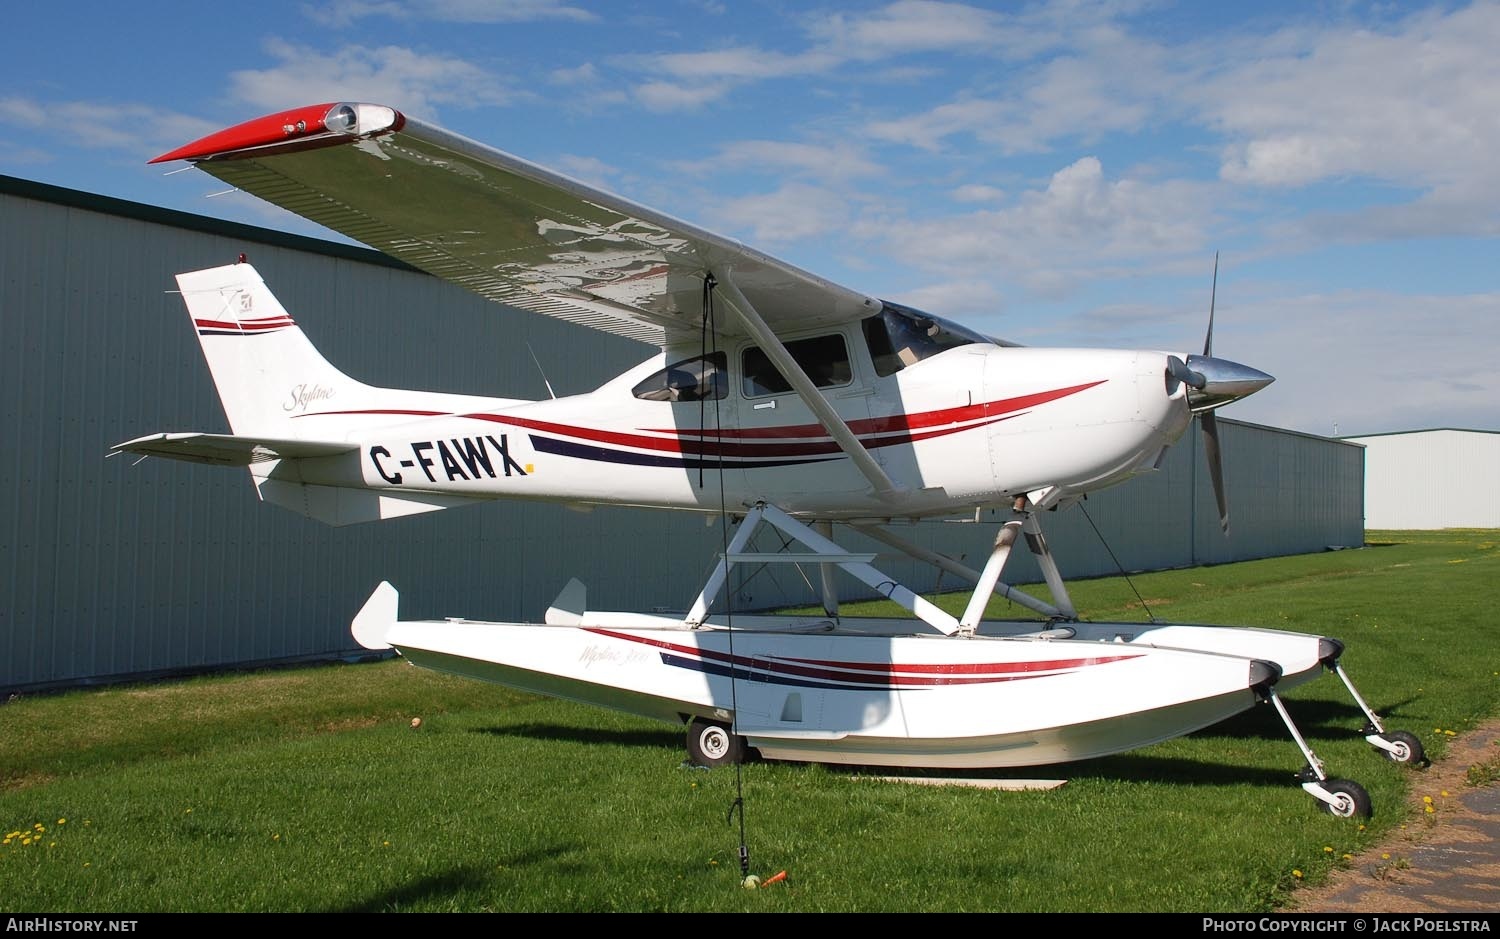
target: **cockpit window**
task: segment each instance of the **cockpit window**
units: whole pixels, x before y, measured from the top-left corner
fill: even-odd
[[[722,399],[727,395],[727,355],[721,351],[711,354],[678,361],[644,379],[633,388],[633,394],[636,398],[655,401],[692,401]]]
[[[993,340],[958,324],[901,305],[885,302],[881,313],[863,320],[862,326],[877,375],[884,377],[948,349],[975,343],[996,344]]]
[[[848,384],[852,379],[852,371],[844,337],[838,334],[785,342],[787,351],[818,388]],[[764,351],[758,347],[749,347],[743,354],[743,392],[746,398],[787,392],[793,389]]]

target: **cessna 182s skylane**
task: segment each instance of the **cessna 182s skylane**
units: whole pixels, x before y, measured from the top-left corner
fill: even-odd
[[[1367,717],[1365,738],[1393,761],[1421,762],[1421,744],[1411,733],[1387,732],[1338,665],[1343,644],[1329,637],[1260,629],[1161,623],[1089,623],[1077,616],[1042,534],[1037,515],[1152,469],[1197,416],[1202,424],[1221,512],[1225,511],[1213,410],[1269,384],[1270,375],[1211,355],[1212,314],[1203,354],[1008,346],[943,319],[834,284],[734,241],[377,105],[328,102],[247,121],[156,158],[186,161],[222,180],[497,302],[658,345],[652,358],[588,393],[531,402],[366,386],[341,374],[318,353],[247,262],[181,274],[177,279],[233,433],[162,433],[118,444],[116,451],[247,467],[262,499],[337,526],[504,498],[653,507],[726,516],[738,525],[703,590],[684,615],[590,611],[582,584],[571,580],[539,623],[399,622],[396,589],[383,582],[352,621],[355,639],[420,665],[686,725],[689,754],[705,766],[761,757],[874,766],[967,768],[1047,765],[1113,754],[1192,732],[1269,701],[1307,759],[1299,781],[1334,816],[1368,816],[1369,796],[1357,782],[1330,778],[1289,717],[1280,693],[1329,669],[1339,675]],[[825,615],[779,616],[714,609],[732,565],[783,562],[819,566]],[[955,618],[875,569],[875,555],[849,552],[832,537],[842,524],[976,584],[965,612]],[[992,506],[1007,512],[983,570],[972,570],[895,534],[891,522],[976,513]],[[835,574],[841,570],[907,608],[912,618],[841,618]],[[1002,570],[1018,537],[1037,555],[1053,599],[1048,603],[1001,582]],[[986,603],[996,591],[1041,615],[1027,622],[986,619]],[[801,550],[757,554],[750,539],[767,525]],[[308,406],[284,410],[289,388],[302,388]]]

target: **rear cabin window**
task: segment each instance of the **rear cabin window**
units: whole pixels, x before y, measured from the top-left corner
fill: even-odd
[[[655,401],[693,401],[723,399],[727,392],[727,355],[721,351],[704,356],[698,356],[676,362],[644,379],[633,388],[633,394],[636,398]]]
[[[785,344],[793,359],[819,388],[848,384],[853,378],[845,339],[840,333],[826,336],[790,341]],[[755,397],[792,391],[792,386],[760,347],[750,347],[742,354],[743,371],[742,387],[745,397]]]

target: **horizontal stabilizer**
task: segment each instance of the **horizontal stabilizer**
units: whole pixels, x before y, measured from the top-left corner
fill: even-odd
[[[576,578],[571,578],[545,614],[545,623],[552,625],[576,626],[581,624],[586,608],[586,586]]]
[[[390,649],[391,645],[385,638],[389,630],[397,621],[399,598],[396,588],[387,581],[381,581],[351,622],[351,632],[354,639],[364,648],[375,650]]]
[[[111,453],[125,452],[214,465],[244,466],[273,460],[331,456],[354,451],[357,445],[339,441],[315,441],[198,433],[160,433],[113,445]]]

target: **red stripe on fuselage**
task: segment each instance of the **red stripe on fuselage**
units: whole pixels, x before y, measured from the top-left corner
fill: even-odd
[[[723,454],[741,456],[795,456],[834,453],[840,449],[821,424],[786,425],[779,427],[713,430],[707,429],[643,429],[645,433],[673,435],[661,437],[539,420],[506,413],[472,413],[459,416],[567,437],[651,451],[707,455]],[[886,434],[862,441],[866,447],[875,448],[934,438],[983,426],[1019,415],[1031,408],[1104,384],[1103,380],[990,402],[911,414],[851,421],[848,425],[856,435]],[[385,413],[412,416],[439,416],[444,413],[390,408],[319,412],[297,416],[366,415]],[[767,440],[765,444],[720,445],[719,438],[734,440]]]
[[[1104,379],[1050,391],[946,409],[850,421],[847,426],[857,435],[895,432],[1001,417],[1014,416],[1015,412],[1035,407],[1104,384]],[[641,428],[647,432],[734,438],[782,438],[816,436],[828,436],[821,423],[758,428],[725,428],[722,433],[716,430]]]

